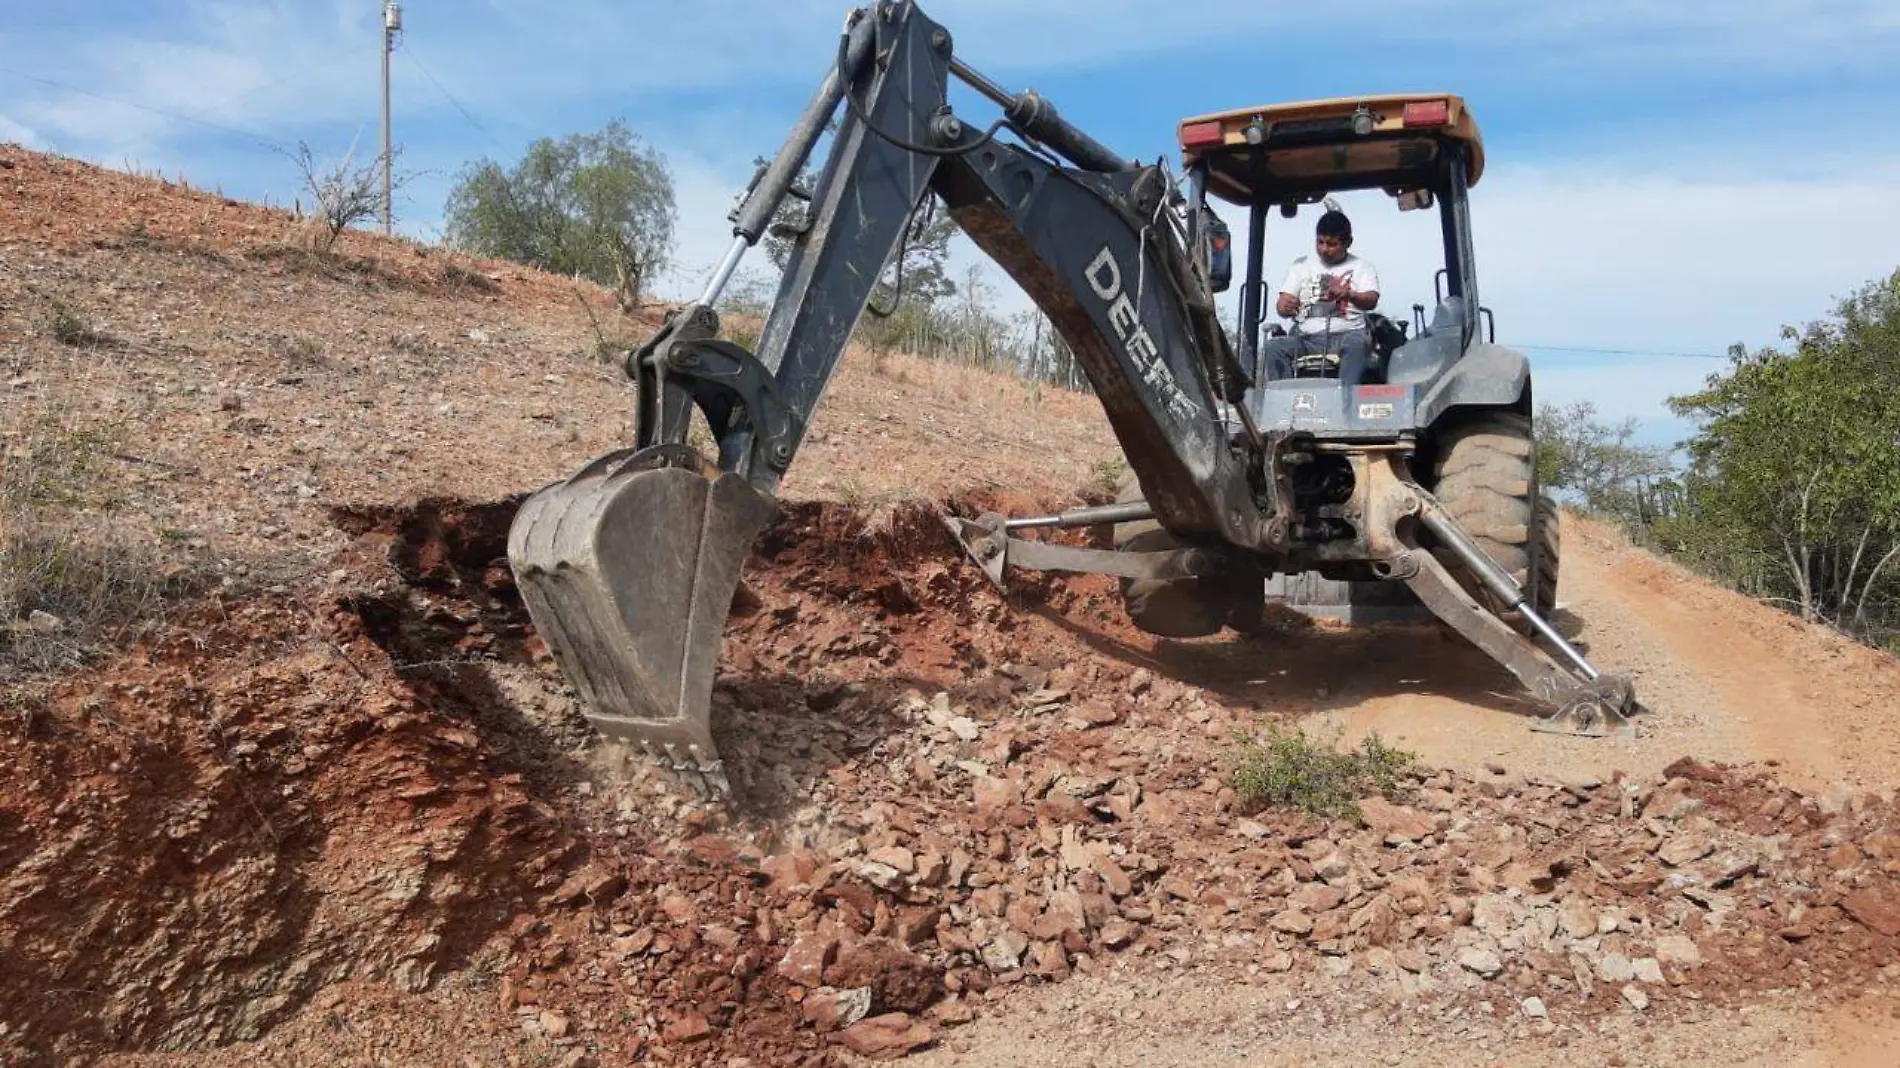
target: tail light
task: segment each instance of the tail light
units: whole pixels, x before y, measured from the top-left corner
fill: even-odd
[[[1180,132],[1180,141],[1183,148],[1204,147],[1223,143],[1224,137],[1223,124],[1217,121],[1183,125]]]
[[[1408,102],[1404,105],[1402,117],[1403,125],[1408,128],[1446,125],[1449,121],[1449,112],[1448,101],[1444,99]]]

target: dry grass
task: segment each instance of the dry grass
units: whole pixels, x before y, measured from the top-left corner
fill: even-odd
[[[61,302],[56,302],[47,311],[45,325],[47,333],[60,344],[80,348],[96,347],[105,344],[109,339],[95,330],[79,312]]]
[[[1116,499],[1127,465],[1125,459],[1119,455],[1092,460],[1089,469],[1089,478],[1082,491],[1086,495],[1110,502]]]
[[[104,468],[116,449],[117,428],[85,424],[69,407],[45,405],[7,434],[0,474],[0,681],[11,686],[26,678],[84,665],[101,651],[124,643],[135,631],[162,619],[169,605],[203,588],[204,577],[113,521]]]

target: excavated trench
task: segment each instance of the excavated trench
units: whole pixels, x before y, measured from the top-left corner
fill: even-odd
[[[1832,811],[1755,773],[1682,763],[1660,782],[1542,781],[1421,771],[1397,805],[1368,806],[1366,824],[1245,811],[1220,777],[1234,734],[1257,725],[1246,691],[1199,685],[1195,672],[1267,653],[1221,641],[1156,646],[1127,627],[1107,579],[1040,577],[999,596],[964,559],[931,507],[867,512],[795,503],[760,540],[745,573],[759,606],[730,624],[714,699],[716,734],[736,787],[727,804],[685,796],[641,764],[610,766],[567,696],[516,595],[503,555],[514,502],[436,501],[336,513],[355,542],[323,578],[239,604],[204,604],[169,638],[60,684],[53,706],[0,734],[0,1045],[10,1063],[57,1063],[113,1051],[200,1051],[295,1030],[322,988],[345,980],[433,992],[452,977],[484,976],[482,1043],[525,1056],[796,1064],[848,1050],[883,1057],[928,1045],[1020,984],[1152,961],[1208,968],[1241,982],[1305,976],[1340,985],[1341,1013],[1397,998],[1459,1006],[1504,992],[1548,1001],[1551,1020],[1583,1020],[1635,1004],[1666,1014],[1800,981],[1820,991],[1858,987],[1891,960],[1900,932],[1900,812],[1875,800]],[[1034,503],[971,499],[948,505],[962,513]]]
[[[327,579],[241,603],[198,605],[167,638],[60,683],[50,706],[23,712],[0,739],[8,780],[0,786],[0,972],[0,1048],[33,1062],[109,1050],[186,1049],[255,1038],[295,1013],[326,983],[365,978],[416,991],[494,947],[518,918],[576,898],[571,882],[616,867],[584,830],[595,819],[579,786],[597,770],[583,753],[589,729],[565,696],[514,590],[504,559],[507,525],[517,503],[426,500],[411,508],[338,511],[336,522],[358,540]],[[875,710],[906,685],[946,680],[962,669],[953,635],[906,659],[887,630],[800,627],[796,609],[779,608],[740,628],[732,659],[747,665],[748,633],[770,647],[803,630],[776,671],[745,672],[721,686],[722,734],[755,761],[734,811],[763,814],[790,804],[763,766],[825,752],[837,725],[872,727]],[[899,516],[883,538],[861,540],[864,519],[830,508],[794,507],[760,544],[766,582],[902,617],[958,601],[967,614],[972,584],[939,565],[921,587],[901,566],[951,549],[947,536],[915,516]],[[838,654],[865,655],[869,686],[829,675],[814,665]],[[848,577],[869,569],[882,580],[857,589]],[[809,726],[819,741],[791,740]]]

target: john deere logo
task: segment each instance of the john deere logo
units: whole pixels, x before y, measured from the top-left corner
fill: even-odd
[[[1302,393],[1294,396],[1292,406],[1293,412],[1311,412],[1316,410],[1316,403],[1314,395]]]

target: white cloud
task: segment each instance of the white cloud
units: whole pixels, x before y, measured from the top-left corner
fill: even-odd
[[[1900,220],[1885,208],[1900,177],[1900,162],[1868,160],[1797,180],[1647,172],[1592,161],[1496,166],[1473,192],[1475,238],[1483,299],[1499,314],[1500,335],[1527,343],[1721,352],[1730,342],[1770,343],[1782,324],[1821,316],[1836,298],[1895,267],[1892,249],[1900,246]],[[1430,301],[1430,272],[1438,252],[1431,218],[1396,213],[1388,204],[1357,212],[1358,250],[1380,261],[1392,296]],[[1308,237],[1311,217],[1306,215],[1299,238]]]
[[[108,158],[150,155],[179,140],[238,132],[289,140],[281,131],[320,122],[367,122],[375,119],[379,89],[376,79],[374,9],[356,5],[356,18],[339,18],[344,5],[234,3],[227,0],[199,0],[172,11],[175,20],[164,26],[118,30],[101,27],[59,36],[48,48],[29,52],[35,42],[17,36],[0,56],[14,66],[57,73],[52,79],[74,89],[33,82],[13,99],[15,112],[38,127],[47,141],[62,150]]]
[[[1540,76],[1603,76],[1605,62],[1643,64],[1667,56],[1669,71],[1805,72],[1822,56],[1831,75],[1882,68],[1900,41],[1900,17],[1885,0],[1765,0],[1721,5],[1615,0],[1589,5],[1529,5],[1507,0],[1351,0],[1323,9],[1208,0],[1170,4],[1164,18],[1141,0],[933,0],[924,10],[953,31],[960,54],[978,67],[1024,80],[1191,47],[1215,64],[1259,55],[1265,41],[1350,26],[1368,42],[1403,43],[1410,70],[1445,46],[1468,58],[1482,48],[1489,78],[1509,66]],[[571,0],[560,5],[494,0],[478,5],[410,0],[396,73],[398,112],[439,111],[444,103],[408,61],[421,58],[456,96],[500,122],[535,122],[552,106],[584,101],[658,113],[693,91],[750,88],[748,110],[789,114],[825,72],[848,4],[842,0],[709,0],[697,5]],[[243,128],[293,129],[309,122],[371,122],[376,112],[377,5],[369,0],[194,0],[135,30],[88,26],[86,33],[12,37],[0,50],[17,68],[45,70],[107,96]],[[107,154],[145,149],[157,138],[193,132],[189,124],[40,86],[31,88],[12,107],[50,139],[80,141]]]
[[[675,249],[670,268],[654,287],[656,293],[672,299],[690,299],[698,296],[734,240],[726,216],[734,199],[743,189],[743,183],[735,179],[734,173],[696,156],[670,154],[667,161],[674,180],[678,218]],[[749,251],[747,264],[755,265],[764,260],[763,249]]]
[[[1607,417],[1637,416],[1657,436],[1682,427],[1663,405],[1665,397],[1694,388],[1725,363],[1660,356],[1634,357],[1599,350],[1636,350],[1722,354],[1731,343],[1775,344],[1781,327],[1824,317],[1839,298],[1900,266],[1900,219],[1886,209],[1900,176],[1900,163],[1873,158],[1794,178],[1721,177],[1747,168],[1704,168],[1689,174],[1631,170],[1627,160],[1494,166],[1474,191],[1474,235],[1482,301],[1495,310],[1501,344],[1595,348],[1599,354],[1531,352],[1543,400],[1593,399]],[[1409,320],[1412,303],[1433,304],[1432,274],[1441,263],[1435,212],[1399,213],[1388,198],[1370,193],[1341,198],[1356,227],[1355,250],[1373,260],[1382,275],[1384,312]],[[1269,225],[1265,276],[1276,287],[1290,257],[1307,252],[1317,212],[1306,210],[1292,223],[1274,216]],[[1230,208],[1223,212],[1236,232],[1236,265],[1245,263],[1244,213]]]
[[[1835,297],[1893,268],[1900,224],[1885,207],[1900,164],[1850,150],[1867,140],[1813,139],[1851,147],[1845,158],[1782,152],[1802,104],[1767,98],[1777,122],[1671,132],[1665,120],[1596,136],[1622,153],[1529,164],[1497,156],[1476,197],[1478,254],[1486,303],[1498,310],[1501,341],[1718,352],[1730,342],[1769,343],[1780,324],[1822,315]],[[503,141],[548,127],[550,114],[575,129],[623,112],[669,157],[678,187],[680,245],[662,293],[693,296],[731,240],[726,211],[748,176],[751,156],[770,152],[826,67],[847,3],[842,0],[711,0],[698,7],[653,2],[487,0],[480,5],[408,0],[404,49],[395,64],[398,135],[454,129],[408,162],[450,171],[475,152],[508,153],[471,132],[413,61],[420,60]],[[1173,60],[1137,65],[1141,57],[1192,45],[1217,64],[1318,26],[1350,25],[1373,41],[1407,38],[1407,57],[1485,49],[1493,95],[1510,87],[1498,69],[1534,70],[1538,87],[1560,77],[1644,76],[1643,64],[1666,55],[1670,72],[1806,72],[1819,61],[1835,80],[1885,61],[1900,42],[1900,11],[1887,0],[1760,0],[1722,5],[1621,0],[1558,7],[1492,0],[1349,0],[1325,9],[1182,0],[1157,18],[1153,5],[1132,0],[927,0],[925,10],[955,33],[960,55],[1012,85],[1032,85],[1043,73],[1127,62],[1127,79],[1165,79]],[[309,134],[320,151],[338,152],[354,133],[374,137],[378,6],[369,0],[193,0],[140,27],[0,40],[0,65],[46,72],[109,97],[291,141]],[[192,150],[206,129],[152,112],[21,82],[0,119],[0,136],[108,161],[140,159],[215,181],[209,163],[278,173],[277,200],[285,200],[283,162],[253,148],[248,163]],[[1437,232],[1426,214],[1399,216],[1388,203],[1355,208],[1361,251],[1377,259],[1387,280],[1387,309],[1405,317],[1412,301],[1429,303]],[[1620,410],[1662,419],[1659,398],[1705,368],[1687,360],[1652,366],[1598,362],[1586,371],[1568,362],[1550,372],[1551,389],[1612,398]],[[1269,279],[1310,239],[1310,213],[1291,225],[1276,218]],[[416,225],[424,226],[439,179],[413,189]],[[998,271],[989,274],[1008,311],[1028,303]],[[980,260],[967,242],[959,242],[958,266]],[[1692,159],[1680,139],[1701,138]],[[1168,130],[1141,141],[1166,145]]]

